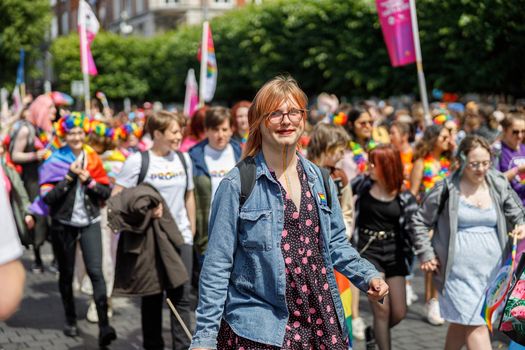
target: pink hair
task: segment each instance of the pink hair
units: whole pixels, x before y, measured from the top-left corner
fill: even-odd
[[[53,128],[51,117],[49,111],[50,107],[54,105],[52,98],[48,95],[40,95],[33,101],[29,108],[30,112],[27,119],[34,125],[47,132],[51,132]]]

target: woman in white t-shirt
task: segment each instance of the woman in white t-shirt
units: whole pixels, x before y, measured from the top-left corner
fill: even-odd
[[[135,153],[126,160],[120,173],[117,177],[113,195],[125,188],[135,187],[140,181],[139,176],[142,172],[144,181],[157,189],[164,199],[184,239],[185,243],[180,250],[181,257],[190,276],[193,268],[193,237],[195,225],[195,200],[193,191],[194,187],[192,176],[192,164],[189,156],[177,152],[182,139],[182,130],[186,120],[179,114],[160,110],[147,119],[146,130],[153,138],[153,146],[148,152],[149,163],[146,169],[142,169],[142,159],[145,155],[141,153]],[[164,302],[164,297],[162,293],[157,295],[143,296],[141,311],[142,317],[143,345],[145,349],[154,349],[163,348],[164,344],[162,337],[162,306]],[[190,328],[192,312],[190,302],[191,280],[185,284],[173,290],[166,290],[167,294],[175,306],[187,327]],[[179,322],[171,314],[171,327],[173,342],[173,349],[188,349],[190,342]],[[163,209],[161,205],[153,210],[153,217],[161,217]]]

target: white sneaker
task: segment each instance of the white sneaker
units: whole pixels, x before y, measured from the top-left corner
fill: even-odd
[[[415,293],[411,284],[406,284],[406,302],[407,306],[411,306],[412,304],[418,300],[418,297],[416,293]]]
[[[352,334],[354,339],[360,340],[364,340],[365,338],[365,330],[366,326],[363,319],[361,317],[357,317],[359,318],[352,319]]]
[[[432,298],[426,303],[425,308],[426,316],[429,323],[433,325],[441,325],[445,322],[440,313],[439,302],[436,298]]]
[[[94,301],[91,301],[86,315],[86,318],[89,322],[94,323],[98,323],[98,313],[97,315],[96,305]]]

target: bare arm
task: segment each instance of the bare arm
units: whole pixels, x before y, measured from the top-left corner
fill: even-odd
[[[15,260],[0,266],[0,285],[5,286],[9,286],[9,288],[4,288],[0,294],[0,320],[5,320],[15,312],[22,298],[23,294],[25,278],[25,271],[19,260]]]
[[[190,222],[191,226],[191,230],[193,235],[194,236],[196,232],[196,206],[194,192],[192,189],[191,191],[187,191],[185,195],[185,205]]]
[[[29,134],[29,130],[26,126],[22,126],[18,132],[15,139],[11,141],[14,142],[13,147],[12,156],[13,162],[21,164],[26,163],[34,161],[38,159],[36,152],[23,152],[27,145],[27,141]]]
[[[124,187],[120,185],[115,184],[115,185],[111,193],[111,197],[115,196],[116,195],[124,189],[126,187]]]
[[[419,192],[419,188],[420,188],[423,176],[423,172],[424,168],[423,159],[417,159],[414,163],[412,171],[410,177],[410,192],[415,196],[417,196]]]

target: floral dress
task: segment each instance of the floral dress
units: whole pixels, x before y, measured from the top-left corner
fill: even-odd
[[[327,270],[322,257],[322,241],[320,237],[320,227],[319,218],[314,197],[310,191],[307,178],[302,167],[298,161],[297,169],[301,182],[301,203],[299,211],[283,187],[280,185],[284,200],[285,219],[281,242],[281,249],[285,263],[286,283],[286,298],[289,314],[283,345],[281,349],[294,350],[313,349],[348,350],[348,340],[344,338],[338,319],[327,279]],[[279,347],[258,343],[236,335],[223,319],[218,336],[218,349],[241,350],[279,349]],[[277,180],[275,175],[272,171],[272,176]]]

